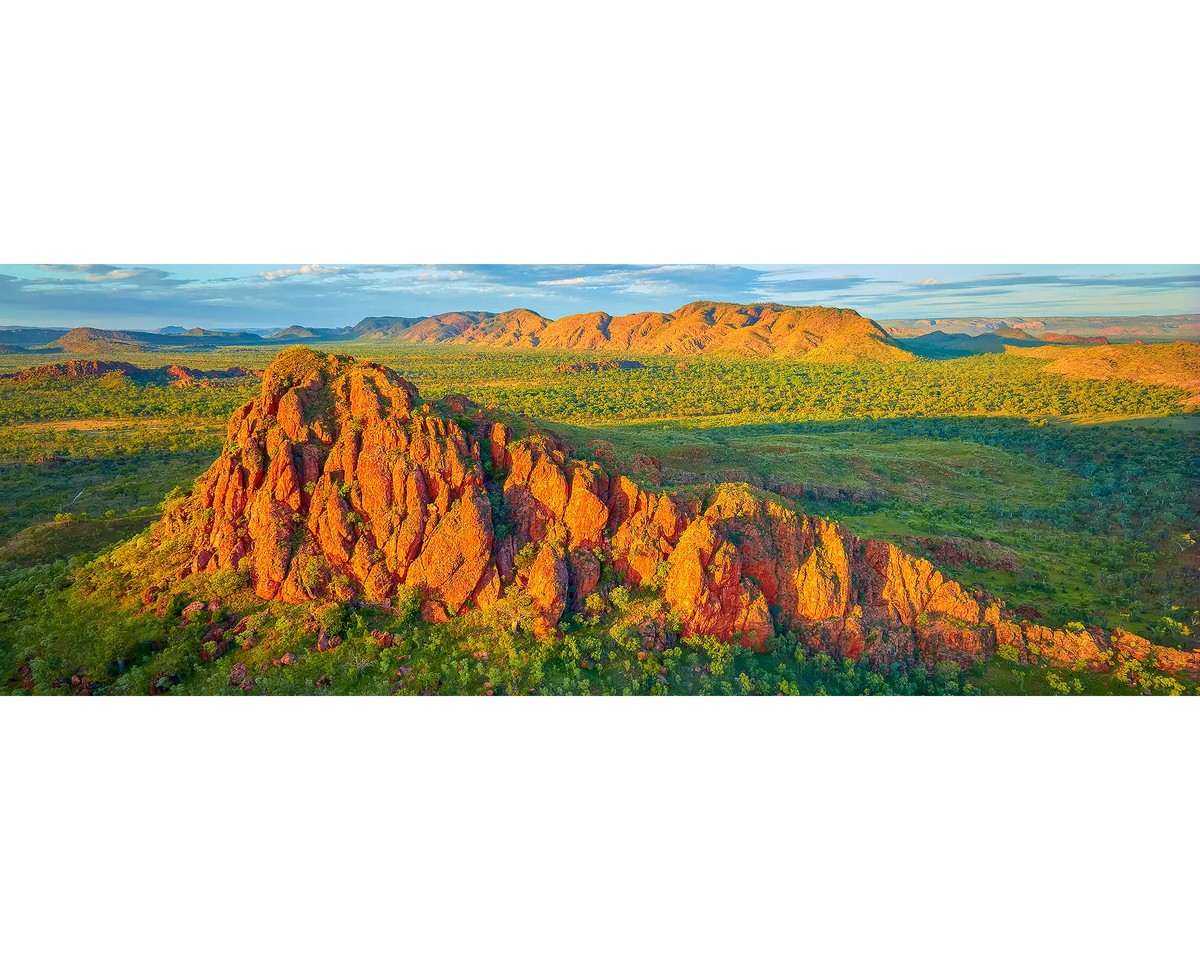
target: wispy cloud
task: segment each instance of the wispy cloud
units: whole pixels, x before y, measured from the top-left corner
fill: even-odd
[[[175,322],[218,327],[267,327],[302,323],[314,326],[344,326],[370,315],[424,316],[454,310],[501,310],[529,301],[548,317],[599,309],[614,314],[652,310],[670,311],[692,300],[770,301],[852,307],[876,319],[1168,314],[1200,312],[1200,267],[1105,267],[833,266],[693,264],[370,264],[329,266],[312,263],[303,265],[211,266],[151,266],[131,264],[47,264],[0,267],[0,322],[83,323],[105,326],[157,326]]]
[[[115,269],[105,273],[97,274],[89,274],[84,276],[85,280],[91,282],[115,281],[135,278],[141,275],[141,271],[137,270],[125,270]]]

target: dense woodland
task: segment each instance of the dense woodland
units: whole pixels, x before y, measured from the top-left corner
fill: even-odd
[[[583,452],[606,442],[623,465],[649,457],[659,486],[711,478],[798,484],[797,506],[925,554],[955,579],[1001,593],[1052,627],[1079,620],[1135,630],[1159,643],[1190,648],[1200,624],[1200,586],[1194,542],[1200,522],[1200,433],[1178,407],[1181,391],[1114,380],[1069,380],[1040,373],[1046,361],[995,355],[902,364],[819,365],[790,362],[642,357],[643,369],[555,373],[567,355],[471,352],[354,343],[337,349],[380,359],[414,381],[427,399],[454,392],[540,419]],[[648,647],[632,627],[654,598],[609,579],[604,600],[566,624],[562,645],[547,645],[524,628],[520,600],[440,626],[422,623],[411,608],[390,614],[349,603],[313,610],[257,602],[236,575],[216,575],[149,613],[120,605],[139,552],[137,538],[175,489],[187,489],[220,450],[227,416],[257,392],[254,383],[170,387],[112,374],[102,377],[0,382],[0,673],[6,691],[232,693],[229,662],[205,639],[210,621],[251,617],[240,661],[258,678],[258,693],[813,693],[842,694],[1191,692],[1150,676],[1077,675],[993,660],[965,672],[949,665],[880,674],[812,652],[798,635],[783,635],[768,655],[678,636],[670,630]],[[191,365],[263,367],[272,351],[238,349],[182,358]],[[311,653],[311,626],[317,622],[340,642],[328,652]],[[183,608],[199,599],[215,609],[183,617]],[[112,357],[149,364],[135,353]]]
[[[257,384],[241,381],[229,386],[192,388],[136,382],[127,376],[111,373],[104,376],[75,378],[69,381],[46,379],[28,381],[0,380],[0,426],[72,420],[97,420],[130,418],[157,420],[183,418],[190,420],[224,419],[238,406],[257,392]]]
[[[660,417],[782,414],[823,419],[1004,413],[1041,416],[1058,416],[1085,413],[1121,413],[1127,415],[1166,415],[1182,392],[1121,381],[1088,381],[1039,376],[1041,362],[983,355],[954,361],[895,364],[822,365],[785,362],[707,361],[651,364],[644,370],[611,372],[588,379],[522,386],[497,385],[485,388],[484,395],[503,407],[554,420],[608,419],[633,420]]]

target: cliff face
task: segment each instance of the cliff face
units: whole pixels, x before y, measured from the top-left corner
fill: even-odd
[[[196,538],[194,570],[216,570],[249,560],[251,579],[260,597],[295,601],[331,595],[347,597],[360,591],[375,602],[393,595],[399,583],[411,583],[454,613],[472,596],[491,557],[491,518],[477,443],[452,422],[415,412],[416,388],[381,366],[291,349],[265,372],[261,395],[234,413],[222,454],[198,483],[195,495],[163,519],[167,534],[186,529]]]
[[[744,485],[726,484],[663,492],[646,489],[624,475],[610,476],[596,463],[573,458],[562,440],[542,432],[515,439],[513,428],[460,397],[444,398],[442,415],[419,403],[415,387],[384,366],[297,348],[285,351],[265,374],[260,396],[232,416],[224,450],[188,497],[171,508],[154,532],[159,543],[189,543],[189,556],[177,576],[241,566],[261,598],[291,601],[359,596],[387,605],[402,587],[420,590],[425,619],[441,621],[471,607],[486,607],[517,588],[532,600],[539,633],[549,636],[562,616],[602,588],[602,570],[607,563],[630,584],[658,586],[687,634],[703,634],[763,651],[779,629],[796,629],[836,656],[869,657],[874,663],[976,659],[1005,644],[1022,657],[1051,655],[1098,664],[1122,641],[1094,629],[1084,639],[1009,620],[1000,602],[947,580],[927,562],[884,542],[857,539],[835,523],[802,514],[785,500]],[[1197,668],[1196,656],[1170,651],[1181,670]]]

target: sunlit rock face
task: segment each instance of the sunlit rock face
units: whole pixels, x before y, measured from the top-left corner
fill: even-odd
[[[868,658],[874,663],[951,660],[968,664],[1007,645],[1016,657],[1101,667],[1117,655],[1155,659],[1173,669],[1197,669],[1197,655],[1166,651],[1123,631],[1057,631],[1011,620],[1000,601],[947,579],[929,563],[880,541],[858,539],[835,523],[799,512],[789,501],[744,483],[658,491],[573,456],[564,441],[543,431],[515,439],[512,426],[460,396],[444,397],[437,411],[421,402],[414,386],[383,365],[297,348],[284,351],[264,374],[260,395],[233,414],[222,454],[197,482],[193,494],[172,506],[154,532],[158,544],[187,542],[188,558],[177,575],[242,568],[263,600],[363,599],[384,604],[403,586],[421,591],[423,617],[442,622],[467,609],[488,607],[513,589],[523,590],[534,606],[537,633],[552,637],[561,618],[600,589],[606,564],[629,585],[658,588],[686,635],[706,635],[765,652],[779,630],[793,630],[838,657]]]

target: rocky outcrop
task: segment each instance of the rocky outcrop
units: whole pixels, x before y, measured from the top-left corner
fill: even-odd
[[[1157,645],[1137,635],[1118,628],[1110,632],[1094,626],[1070,625],[1058,630],[1026,621],[1010,622],[1000,620],[995,625],[998,649],[1012,658],[1024,663],[1040,663],[1068,670],[1104,671],[1131,662],[1171,673],[1187,672],[1193,674],[1200,671],[1200,651],[1186,651]]]
[[[596,372],[616,370],[629,370],[646,369],[645,365],[639,361],[625,360],[601,360],[603,361],[575,362],[563,364],[555,368],[554,372],[561,374],[572,374],[588,372]]]
[[[763,590],[746,572],[742,557],[735,545],[719,533],[705,516],[688,525],[673,553],[666,582],[665,599],[681,619],[689,632],[729,639],[756,649],[762,649],[773,634],[773,626]]]
[[[1062,343],[1089,346],[1108,345],[1110,340],[1105,336],[1087,336],[1072,334],[1054,333],[1042,333],[1037,339],[1045,343]]]
[[[216,380],[244,378],[262,375],[262,371],[253,371],[244,367],[236,366],[225,369],[204,370],[174,364],[165,368],[165,375],[171,385],[182,386],[196,384],[204,384],[209,381]]]
[[[9,379],[16,381],[25,381],[41,379],[97,377],[113,372],[124,374],[136,372],[140,369],[133,364],[115,361],[71,360],[62,362],[43,365],[29,368],[11,375]]]
[[[385,367],[299,349],[287,351],[265,372],[261,395],[233,415],[223,453],[198,483],[196,493],[164,519],[166,534],[187,530],[199,546],[192,569],[218,569],[247,562],[252,583],[261,597],[296,601],[327,596],[348,597],[360,591],[375,602],[391,596],[402,582],[423,590],[433,616],[455,614],[475,593],[491,560],[492,524],[478,445],[455,421],[426,415],[415,407],[416,389]]]
[[[263,372],[236,366],[225,369],[203,370],[175,364],[166,367],[148,368],[125,362],[101,360],[70,360],[61,362],[31,367],[13,374],[0,376],[0,379],[8,379],[16,381],[39,381],[99,377],[111,373],[133,377],[136,382],[165,382],[172,385],[181,386],[196,384],[207,385],[215,381],[254,377],[261,376]]]
[[[973,566],[980,569],[1014,571],[1018,564],[1008,550],[998,544],[982,539],[974,540],[958,537],[909,536],[902,539],[902,543],[916,549],[925,551],[937,562],[944,565]]]
[[[420,404],[415,386],[378,364],[296,348],[284,351],[264,375],[260,396],[234,413],[222,453],[188,497],[171,507],[153,533],[161,548],[187,549],[177,577],[235,567],[244,569],[260,598],[297,601],[358,596],[387,605],[401,589],[419,591],[425,619],[441,621],[522,590],[532,603],[538,634],[549,637],[567,610],[582,610],[589,595],[608,590],[607,568],[628,585],[658,589],[686,634],[707,635],[762,651],[770,648],[777,630],[790,630],[839,657],[866,657],[877,663],[953,660],[967,664],[1007,645],[1018,659],[1099,663],[1121,644],[1174,669],[1200,668],[1200,655],[1168,652],[1119,631],[1057,631],[1011,618],[1000,601],[947,579],[926,560],[910,556],[891,543],[856,538],[835,523],[803,514],[783,498],[742,483],[657,491],[574,456],[563,441],[547,431],[515,435],[531,425],[482,410],[465,397],[444,397],[439,409]]]

